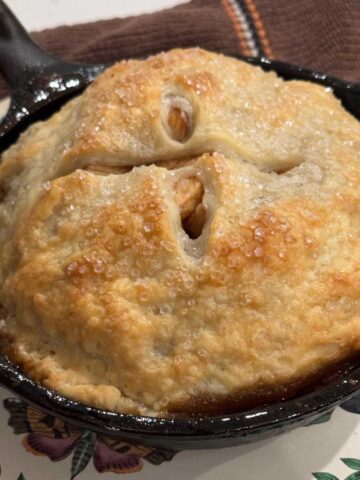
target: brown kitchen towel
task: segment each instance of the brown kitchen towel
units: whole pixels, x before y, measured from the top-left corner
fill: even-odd
[[[120,18],[70,26],[65,26],[33,33],[32,37],[45,50],[64,59],[79,62],[111,62],[124,58],[143,56],[176,47],[187,47],[198,46],[211,50],[228,54],[239,53],[250,56],[265,56],[323,71],[350,81],[360,82],[360,0],[194,0],[171,9],[135,17]],[[5,85],[0,82],[0,97],[5,94]]]

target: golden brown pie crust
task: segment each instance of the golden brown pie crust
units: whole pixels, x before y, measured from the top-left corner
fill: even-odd
[[[301,81],[288,81],[237,60],[198,49],[170,51],[142,61],[124,61],[107,70],[87,90],[46,121],[33,124],[3,156],[0,168],[0,272],[1,332],[11,340],[9,356],[38,382],[87,404],[110,410],[156,416],[191,411],[196,400],[206,414],[206,399],[211,399],[211,413],[221,410],[224,399],[295,384],[360,351],[360,124],[345,111],[329,89]]]

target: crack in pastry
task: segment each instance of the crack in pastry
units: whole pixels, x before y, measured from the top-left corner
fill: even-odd
[[[199,237],[203,229],[205,222],[205,209],[202,202],[204,191],[201,181],[194,176],[181,178],[175,183],[174,188],[175,199],[180,211],[180,215],[184,229],[191,238],[195,238]],[[127,173],[132,170],[132,167],[120,167],[115,165],[97,164],[90,164],[84,169],[101,175],[118,174],[116,175]],[[178,169],[193,164],[196,160],[196,158],[185,159],[178,159],[160,162],[158,165],[171,170]]]
[[[85,167],[85,170],[92,172],[96,174],[104,175],[115,174],[122,174],[127,173],[132,170],[132,167],[127,167],[114,165],[110,165],[98,163],[94,164],[90,164]]]
[[[360,125],[328,90],[310,83],[284,80],[241,61],[198,49],[174,50],[142,61],[123,61],[107,70],[79,97],[72,100],[48,120],[34,124],[1,156],[0,183],[7,191],[0,204],[0,302],[7,311],[2,332],[10,358],[37,382],[89,405],[120,412],[157,416],[192,413],[213,414],[294,395],[310,381],[318,381],[323,372],[360,351],[360,210]]]

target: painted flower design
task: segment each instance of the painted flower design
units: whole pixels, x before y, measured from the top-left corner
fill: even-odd
[[[360,480],[360,459],[354,458],[341,458],[340,460],[349,468],[353,471],[353,472],[346,476],[345,480]],[[340,407],[346,411],[356,414],[360,414],[360,394],[356,394],[341,404]],[[339,478],[331,473],[327,472],[313,472],[312,474],[315,479],[320,480],[339,480]]]
[[[349,399],[344,402],[340,405],[343,409],[351,413],[353,413],[360,414],[360,393],[353,396]]]
[[[40,411],[15,398],[11,398],[4,401],[4,406],[10,413],[9,424],[13,429],[15,434],[25,434],[22,442],[26,450],[36,455],[44,455],[54,462],[58,462],[72,455],[71,479],[77,477],[86,467],[92,461],[95,470],[100,473],[108,472],[119,473],[131,473],[140,471],[143,467],[143,459],[157,466],[165,461],[171,460],[176,452],[164,449],[154,449],[139,445],[135,445],[85,430]],[[341,460],[354,472],[347,476],[346,480],[360,479],[360,459],[347,458]],[[360,414],[360,394],[354,396],[342,404],[341,408],[352,413]],[[326,472],[314,472],[313,477],[319,480],[339,480],[336,476]],[[331,419],[332,410],[313,421],[309,425],[322,423]],[[17,480],[26,480],[22,473]]]
[[[356,414],[360,414],[360,393],[354,395],[340,405],[341,406],[339,407],[348,412]],[[308,425],[311,425],[325,422],[330,420],[334,409],[333,409],[309,423]],[[359,480],[360,478],[360,473],[359,475]]]
[[[341,458],[340,460],[349,468],[353,471],[343,480],[360,480],[360,459],[352,458]],[[323,472],[313,472],[312,474],[315,479],[320,480],[339,480],[339,478],[331,473]]]
[[[23,445],[28,451],[36,455],[44,455],[54,462],[60,461],[72,454],[71,479],[73,479],[82,472],[92,459],[94,469],[100,473],[108,472],[119,473],[131,473],[140,471],[143,467],[143,459],[157,465],[172,459],[176,452],[163,449],[154,449],[121,441],[86,430],[82,430],[75,426],[31,407],[19,399],[11,398],[4,401],[4,406],[10,413],[9,425],[13,427],[15,434],[24,434]]]

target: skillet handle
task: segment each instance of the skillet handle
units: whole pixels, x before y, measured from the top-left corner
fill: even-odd
[[[10,88],[13,90],[20,85],[25,83],[29,78],[33,78],[35,73],[43,71],[44,69],[57,63],[56,59],[46,53],[34,44],[24,28],[3,0],[0,0],[0,68]]]

